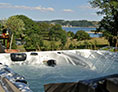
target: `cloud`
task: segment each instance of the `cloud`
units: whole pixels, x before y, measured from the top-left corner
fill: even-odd
[[[80,9],[89,10],[97,10],[97,8],[92,8],[92,7],[89,3],[84,5],[79,6]]]
[[[41,6],[32,7],[28,6],[24,6],[16,5],[12,5],[8,3],[0,3],[0,8],[9,8],[22,9],[29,10],[33,10],[46,11],[54,11],[54,8],[50,7],[46,8]]]
[[[89,5],[81,5],[83,6],[79,6],[79,8],[84,9],[94,9]]]
[[[0,3],[0,6],[5,6],[3,5],[7,6],[5,5],[11,5],[8,3]]]
[[[50,7],[46,8],[38,6],[39,7],[33,7],[34,10],[47,11],[54,11],[54,8]]]
[[[67,12],[73,12],[73,10],[71,9],[65,9],[62,11]]]

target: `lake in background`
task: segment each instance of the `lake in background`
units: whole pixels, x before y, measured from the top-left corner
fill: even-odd
[[[75,34],[77,31],[82,30],[86,31],[87,32],[91,32],[91,30],[96,30],[96,28],[92,28],[82,27],[62,27],[64,30],[68,32],[69,31],[71,31]],[[103,35],[100,33],[96,34],[92,33],[87,33],[91,36],[89,37],[101,37]]]

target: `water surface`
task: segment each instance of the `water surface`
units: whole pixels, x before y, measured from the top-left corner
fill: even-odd
[[[60,59],[63,57],[58,58],[60,63],[56,64],[58,65],[54,67],[50,67],[43,64],[37,63],[36,65],[35,62],[37,62],[42,58],[41,56],[38,61],[36,61],[37,60],[33,58],[37,58],[36,57],[35,55],[34,57],[28,56],[30,57],[27,57],[31,59],[32,62],[30,63],[23,63],[23,65],[10,65],[11,68],[16,72],[25,77],[29,84],[31,89],[34,91],[32,92],[44,92],[44,84],[50,83],[73,82],[77,82],[80,80],[84,80],[89,79],[96,78],[108,75],[114,74],[118,74],[118,53],[115,53],[107,51],[103,51],[97,50],[99,51],[87,50],[71,50],[69,51],[61,52],[61,54],[54,54],[54,52],[50,52],[41,53],[40,51],[40,55],[38,57],[43,54],[43,56],[51,55],[55,57],[53,58],[56,58],[61,55],[63,56],[67,55],[72,59],[73,64],[75,61],[80,63],[76,65],[67,64],[69,63],[64,63],[64,59]],[[82,66],[80,62],[85,62],[91,67],[88,67]],[[34,61],[32,61],[32,58],[34,60]],[[28,62],[30,61],[25,61]]]
[[[64,30],[68,32],[69,31],[73,31],[71,32],[75,33],[80,30],[83,30],[87,32],[91,32],[91,30],[96,30],[96,28],[92,28],[82,27],[62,27]],[[99,33],[97,34],[91,33],[87,33],[91,36],[89,37],[101,37],[103,35]]]
[[[109,69],[105,71],[105,68],[106,70],[107,66],[101,66],[103,67],[99,66],[98,72],[97,70],[93,70],[81,67],[82,66],[71,66],[73,65],[67,66],[58,66],[54,67],[40,66],[34,65],[36,66],[30,65],[26,65],[18,66],[20,65],[11,66],[14,71],[24,76],[28,82],[30,86],[31,90],[33,90],[33,92],[44,92],[44,86],[42,85],[49,83],[53,83],[70,82],[76,82],[80,80],[91,79],[91,78],[95,78],[111,74],[115,74],[118,73],[118,64],[116,63],[109,67]]]

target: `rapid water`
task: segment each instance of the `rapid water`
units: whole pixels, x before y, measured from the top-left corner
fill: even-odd
[[[26,62],[19,65],[18,64],[9,64],[10,67],[16,72],[24,76],[28,82],[30,86],[30,87],[33,91],[34,92],[44,92],[44,88],[43,85],[48,83],[52,83],[69,82],[76,82],[80,80],[90,79],[112,74],[118,74],[118,53],[114,53],[106,51],[101,51],[83,50],[70,50],[68,51],[47,52],[39,52],[39,53],[38,57],[34,56],[28,56],[28,60],[24,61]],[[50,58],[53,59],[55,58],[57,62],[56,61],[57,65],[58,66],[52,67],[47,66],[42,63],[41,64],[41,60],[45,60]],[[56,53],[58,52],[61,52],[61,54]],[[6,65],[8,62],[7,60]],[[26,54],[28,55],[28,53]],[[7,57],[8,59],[8,56]]]

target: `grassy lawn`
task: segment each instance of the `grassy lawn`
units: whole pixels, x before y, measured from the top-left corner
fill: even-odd
[[[107,40],[103,37],[100,38],[93,38],[89,40],[79,41],[78,41],[75,39],[72,40],[68,39],[68,40],[65,47],[68,48],[71,43],[73,45],[73,49],[100,49],[102,47],[110,45],[109,44]]]
[[[102,47],[110,45],[109,44],[107,40],[103,37],[101,38],[93,38],[89,40],[79,41],[78,41],[75,39],[72,40],[68,38],[67,41],[67,42],[64,48],[63,49],[69,50],[70,49],[100,49]],[[42,48],[45,50],[61,50],[62,48],[60,47],[61,43],[60,41],[53,41],[43,40],[44,46]],[[26,51],[23,45],[19,45],[21,46],[17,46],[17,50],[18,48],[21,52],[25,52]],[[70,48],[70,46],[71,45],[74,47]]]
[[[17,49],[21,51],[22,52],[26,52],[26,51],[23,45],[19,45],[18,47],[17,45]]]
[[[108,40],[107,40],[103,37],[99,38],[93,38],[90,40],[87,41],[94,43],[96,40],[97,44],[98,45],[109,45]]]

